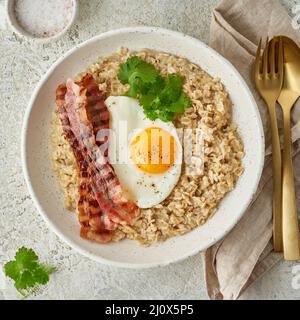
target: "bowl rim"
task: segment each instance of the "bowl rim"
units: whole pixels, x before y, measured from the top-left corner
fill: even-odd
[[[57,40],[67,33],[73,25],[78,15],[78,6],[79,8],[78,0],[72,0],[73,4],[73,9],[72,16],[70,20],[63,30],[52,36],[46,37],[36,37],[28,32],[19,25],[17,21],[14,21],[14,19],[12,19],[12,15],[15,17],[15,14],[12,14],[12,9],[13,11],[12,6],[15,0],[5,0],[5,10],[6,20],[9,26],[15,33],[24,38],[33,41],[35,41],[39,43],[46,43]]]
[[[21,133],[21,157],[22,167],[26,183],[31,197],[36,207],[46,223],[50,228],[57,235],[72,248],[82,255],[106,265],[122,268],[131,269],[142,269],[166,266],[175,263],[179,262],[191,257],[208,248],[198,248],[188,253],[182,255],[177,259],[160,263],[155,262],[138,264],[134,263],[128,263],[112,261],[92,253],[78,245],[66,236],[57,228],[55,224],[51,222],[39,201],[31,184],[26,154],[27,154],[26,147],[29,120],[32,108],[39,92],[57,66],[69,56],[79,49],[87,45],[118,34],[135,33],[161,33],[187,39],[206,48],[212,54],[216,56],[233,71],[247,92],[254,108],[258,123],[258,129],[260,134],[258,146],[258,158],[259,158],[257,175],[253,178],[254,182],[252,189],[249,193],[248,201],[244,203],[234,221],[227,227],[226,231],[216,237],[210,246],[212,246],[227,235],[240,220],[251,203],[254,196],[257,190],[264,166],[265,150],[265,139],[263,127],[258,107],[253,95],[244,79],[234,66],[225,58],[216,51],[201,41],[195,38],[179,32],[158,27],[141,26],[139,27],[129,27],[108,31],[80,43],[62,55],[57,61],[52,64],[44,76],[40,80],[38,84],[34,90],[30,99],[24,115]]]

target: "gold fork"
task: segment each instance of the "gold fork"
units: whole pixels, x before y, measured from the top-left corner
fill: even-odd
[[[282,166],[281,152],[276,113],[276,102],[280,94],[283,82],[283,72],[284,68],[283,59],[283,45],[281,37],[278,41],[273,41],[269,42],[267,37],[265,49],[262,57],[261,58],[262,39],[260,39],[256,57],[254,73],[255,82],[257,89],[267,104],[270,118],[272,141],[273,174],[273,236],[274,250],[277,252],[281,252],[283,248],[282,235],[282,173],[281,164]]]

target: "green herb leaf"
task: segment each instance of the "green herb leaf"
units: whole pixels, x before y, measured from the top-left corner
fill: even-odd
[[[158,118],[163,121],[166,122],[172,121],[174,117],[174,113],[173,112],[165,111],[167,110],[163,111],[162,111],[158,113]]]
[[[174,75],[169,75],[166,82],[166,86],[165,87],[160,95],[161,100],[166,104],[168,104],[174,102],[178,100],[181,94],[183,85],[184,79],[182,76]]]
[[[189,97],[183,92],[182,93],[177,101],[173,102],[168,108],[168,110],[177,113],[183,113],[187,108],[191,106],[192,103]]]
[[[145,83],[154,83],[158,74],[154,66],[142,60],[141,58],[137,57],[132,57],[127,60],[126,63],[121,65],[118,76],[119,80],[124,84],[128,84],[126,83],[132,84],[138,79],[142,80]]]
[[[156,97],[156,95],[151,93],[148,93],[148,94],[141,96],[139,100],[140,104],[142,105],[144,109],[152,109],[152,104],[153,104]]]
[[[29,289],[35,289],[39,285],[46,284],[49,280],[49,275],[55,271],[55,268],[51,267],[45,266],[39,263],[38,258],[35,252],[31,249],[23,247],[16,252],[15,259],[16,260],[8,262],[4,265],[4,271],[6,276],[14,280],[16,289],[25,297],[31,292]]]
[[[142,60],[141,58],[137,57],[132,57],[127,60],[126,63],[122,64],[119,71],[118,77],[122,84],[127,84],[129,80],[129,78],[134,71],[136,67]]]
[[[168,76],[166,80],[162,77],[152,64],[148,63],[137,57],[132,57],[127,60],[126,63],[122,64],[119,71],[118,77],[122,84],[130,84],[130,88],[126,93],[127,96],[139,99],[139,101],[144,110],[145,116],[151,120],[160,119],[163,121],[172,121],[176,113],[183,113],[185,109],[192,105],[191,101],[183,91],[184,77],[172,74]]]
[[[137,65],[136,66],[134,71],[130,74],[128,82],[131,84],[132,83],[134,83],[135,79],[139,79],[146,83],[154,83],[158,74],[155,68],[152,64],[147,63],[143,61],[142,61]]]

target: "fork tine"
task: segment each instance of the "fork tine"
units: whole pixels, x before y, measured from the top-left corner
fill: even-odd
[[[255,63],[255,76],[258,77],[258,75],[259,75],[261,71],[260,72],[261,68],[261,52],[262,42],[262,38],[260,38],[259,44],[257,50],[256,58]]]
[[[279,44],[278,61],[278,74],[281,79],[283,79],[284,67],[284,49],[283,40],[281,36],[279,38]]]
[[[269,37],[267,37],[266,41],[266,45],[264,50],[263,59],[263,73],[264,75],[268,73],[269,57]]]
[[[276,49],[277,39],[275,36],[270,42],[270,57],[269,61],[270,67],[270,72],[273,77],[276,73]]]

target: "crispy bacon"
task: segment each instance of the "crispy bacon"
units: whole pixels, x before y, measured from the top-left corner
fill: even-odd
[[[109,231],[98,232],[86,227],[82,227],[80,231],[80,236],[85,239],[93,241],[100,243],[107,243],[111,241],[113,236],[113,232]]]
[[[79,176],[79,191],[80,197],[78,203],[78,207],[79,221],[82,226],[80,235],[84,238],[102,243],[110,242],[114,231],[118,224],[127,224],[132,223],[139,213],[139,209],[136,204],[124,197],[122,189],[113,169],[108,162],[107,149],[103,150],[100,147],[108,143],[109,132],[102,133],[109,129],[109,113],[102,98],[97,84],[93,77],[88,73],[80,82],[76,83],[69,79],[66,85],[61,85],[57,88],[56,99],[61,122],[63,126],[65,136],[71,146],[76,159]],[[101,140],[96,138],[101,132]]]
[[[77,164],[79,176],[79,191],[80,197],[78,203],[78,217],[79,221],[83,227],[88,227],[90,222],[90,217],[93,216],[94,217],[98,215],[101,216],[102,214],[97,201],[96,201],[89,185],[88,164],[83,155],[80,149],[79,144],[72,131],[70,125],[64,105],[64,98],[67,90],[65,86],[61,85],[57,90],[57,104],[61,122],[62,122],[65,135],[69,142],[72,148]]]

